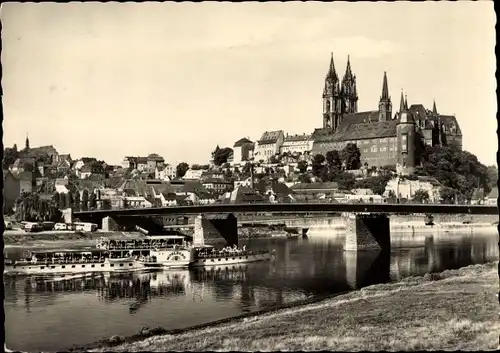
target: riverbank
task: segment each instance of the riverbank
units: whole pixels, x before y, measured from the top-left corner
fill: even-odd
[[[248,315],[226,322],[173,334],[160,329],[148,330],[139,335],[126,339],[115,336],[109,341],[98,343],[76,351],[92,349],[96,352],[117,351],[183,351],[187,350],[202,351],[231,351],[328,350],[337,351],[374,350],[494,350],[498,348],[500,325],[498,318],[498,262],[482,265],[476,265],[421,277],[412,277],[396,283],[376,285],[315,303],[279,310],[258,315]]]

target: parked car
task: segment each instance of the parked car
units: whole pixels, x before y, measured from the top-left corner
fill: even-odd
[[[54,224],[55,224],[54,222],[50,222],[46,221],[47,222],[43,222],[42,225],[43,230],[53,230],[54,228]]]
[[[39,232],[43,230],[43,228],[40,223],[29,222],[24,226],[24,230],[27,232]]]
[[[64,223],[56,223],[54,227],[54,230],[69,230],[68,225]]]
[[[13,227],[12,222],[8,221],[4,221],[4,226],[5,230],[11,230]]]

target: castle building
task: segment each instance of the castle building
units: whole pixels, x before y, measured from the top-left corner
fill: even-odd
[[[415,165],[419,163],[419,146],[426,144],[431,146],[438,145],[454,145],[461,149],[462,145],[462,134],[457,120],[454,115],[442,115],[438,113],[435,102],[432,111],[427,109],[421,104],[414,104],[408,107],[407,98],[401,94],[399,111],[393,113],[392,101],[389,93],[387,73],[384,72],[381,94],[377,110],[361,112],[357,111],[358,97],[356,87],[356,77],[352,72],[349,56],[344,76],[341,83],[336,73],[332,54],[323,92],[323,128],[316,128],[312,136],[313,142],[312,154],[325,154],[331,150],[341,150],[349,143],[356,143],[361,153],[361,163],[378,167],[391,165],[396,167],[403,174],[411,173]]]

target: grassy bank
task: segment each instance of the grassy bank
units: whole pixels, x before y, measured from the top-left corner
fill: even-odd
[[[165,334],[119,341],[118,337],[114,337],[115,344],[101,343],[99,348],[92,350],[97,352],[112,351],[232,351],[331,350],[337,351],[370,350],[491,350],[498,348],[500,327],[498,319],[498,301],[495,295],[498,291],[498,263],[493,264],[477,265],[422,277],[409,278],[397,283],[376,285],[320,302],[241,319],[209,327],[187,331],[179,334]]]

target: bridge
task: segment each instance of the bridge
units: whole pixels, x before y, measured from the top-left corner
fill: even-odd
[[[74,216],[80,218],[86,218],[93,215],[101,217],[116,216],[157,216],[180,215],[217,214],[256,213],[258,212],[267,213],[289,213],[293,214],[298,213],[342,213],[346,212],[359,213],[381,213],[385,214],[404,213],[459,214],[483,214],[494,215],[498,214],[498,210],[497,206],[484,205],[456,205],[434,204],[351,204],[329,203],[256,203],[250,204],[222,204],[145,208],[82,211],[73,213]]]
[[[492,215],[498,215],[497,206],[483,205],[410,204],[350,204],[328,203],[289,203],[285,204],[251,203],[248,204],[221,204],[129,209],[95,210],[75,212],[70,215],[71,219],[75,217],[83,221],[89,221],[102,225],[103,230],[118,230],[117,224],[134,224],[150,231],[158,230],[164,228],[153,221],[155,217],[196,215],[194,226],[194,244],[202,245],[207,237],[223,237],[230,245],[238,243],[238,222],[235,215],[263,213],[274,214],[312,214],[316,213],[334,215],[341,220],[344,226],[346,237],[345,250],[390,250],[390,218],[386,215],[395,214],[425,214]]]

